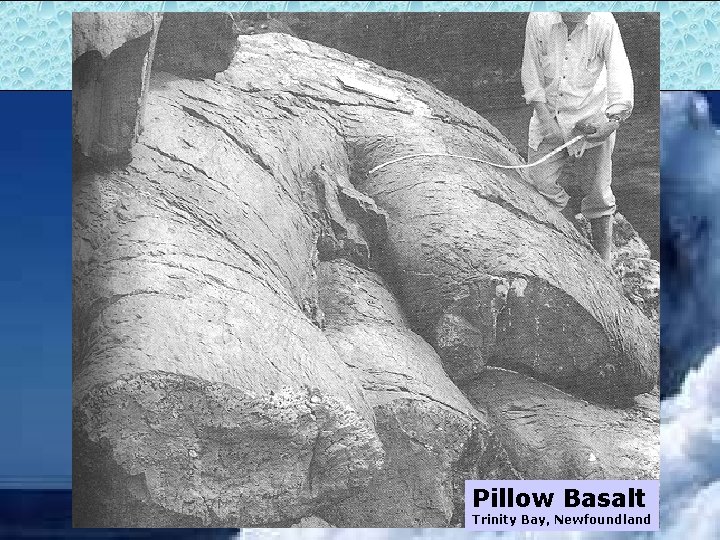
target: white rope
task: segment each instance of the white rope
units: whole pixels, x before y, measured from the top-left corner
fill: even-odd
[[[372,174],[389,165],[394,164],[409,159],[421,157],[448,157],[468,160],[485,164],[504,169],[518,169],[529,168],[541,164],[551,157],[567,148],[585,137],[582,135],[578,135],[571,139],[534,162],[516,165],[511,165],[494,163],[489,161],[474,157],[447,153],[419,153],[406,155],[386,162],[371,169],[368,174]]]

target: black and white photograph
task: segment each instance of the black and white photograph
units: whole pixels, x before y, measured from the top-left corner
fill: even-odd
[[[465,480],[659,479],[659,193],[659,13],[590,12],[474,13],[86,13],[72,14],[73,526],[78,527],[454,528],[463,526]]]

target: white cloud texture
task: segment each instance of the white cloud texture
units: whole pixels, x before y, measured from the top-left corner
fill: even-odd
[[[679,394],[663,402],[661,410],[661,518],[663,538],[676,538],[680,536],[696,539],[720,539],[720,348],[716,348],[704,361],[698,370],[689,373]]]

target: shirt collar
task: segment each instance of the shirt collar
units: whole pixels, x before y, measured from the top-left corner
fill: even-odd
[[[563,22],[560,12],[551,12],[547,15],[549,15],[551,22],[553,26],[557,24],[562,24]],[[580,24],[586,25],[587,27],[589,19],[593,16],[593,13],[589,13],[585,20]]]

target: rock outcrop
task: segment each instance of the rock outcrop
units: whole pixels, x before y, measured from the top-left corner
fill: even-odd
[[[443,527],[463,514],[463,480],[474,476],[486,477],[490,469],[503,466],[488,449],[491,434],[485,415],[479,412],[450,380],[443,370],[441,361],[434,349],[419,336],[410,330],[401,308],[380,276],[342,260],[321,263],[319,271],[320,305],[325,317],[325,334],[348,366],[355,371],[375,414],[375,427],[386,453],[384,466],[367,487],[357,491],[349,501],[326,511],[330,522],[378,525],[397,522],[399,514],[404,524],[431,527]],[[433,471],[433,474],[417,474],[417,471]]]
[[[472,402],[488,411],[490,422],[507,449],[508,458],[520,477],[536,479],[655,479],[659,474],[658,391],[636,397],[633,407],[618,409],[587,402],[524,375],[499,368],[489,368],[473,382],[462,387]]]
[[[142,129],[144,101],[153,61],[155,45],[162,15],[157,13],[76,13],[73,18],[73,125],[74,151],[86,158],[108,164],[128,162],[130,148]]]
[[[290,36],[273,33],[238,37],[229,65],[211,80],[155,70],[141,90],[145,126],[129,144],[127,164],[112,159],[76,170],[73,185],[73,404],[75,521],[78,526],[286,526],[321,523],[337,526],[448,526],[462,521],[463,480],[471,478],[556,477],[569,470],[594,477],[649,477],[656,473],[655,418],[613,408],[654,387],[657,375],[657,326],[623,295],[622,285],[578,231],[527,185],[525,176],[466,161],[419,158],[370,172],[374,167],[403,154],[428,151],[474,155],[505,163],[521,163],[515,148],[480,116],[421,81]],[[523,408],[549,399],[557,411],[573,410],[586,426],[610,425],[600,438],[555,451],[546,467],[527,458],[539,440],[512,416],[514,393],[525,394]],[[572,440],[574,428],[563,429],[555,415],[538,415],[537,428]],[[590,452],[599,457],[600,467],[560,466],[562,458],[574,463]],[[608,442],[616,436],[616,421],[629,444],[617,448]],[[163,65],[178,66],[166,47]]]
[[[631,224],[619,211],[613,218],[613,248],[611,256],[611,266],[615,274],[621,282],[625,296],[645,313],[648,318],[655,323],[659,325],[660,267],[659,261],[652,259],[650,249]],[[591,239],[591,228],[590,223],[581,213],[574,216],[576,228],[589,240]]]

